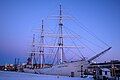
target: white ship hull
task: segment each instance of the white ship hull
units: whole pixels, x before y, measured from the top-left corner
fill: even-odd
[[[84,75],[85,68],[86,70],[89,65],[88,61],[77,61],[77,62],[63,63],[64,64],[55,65],[49,68],[35,69],[35,72],[39,74],[55,75],[66,76],[75,76],[75,77]]]
[[[24,68],[23,71],[27,73],[35,73],[35,70],[34,69]]]

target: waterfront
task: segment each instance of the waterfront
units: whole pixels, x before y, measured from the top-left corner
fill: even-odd
[[[93,79],[89,77],[90,78],[83,78],[77,77],[73,77],[59,76],[60,77],[56,76],[48,75],[44,75],[32,74],[28,73],[14,72],[4,71],[0,71],[0,80],[93,80]]]

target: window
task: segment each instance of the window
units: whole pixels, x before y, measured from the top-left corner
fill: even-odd
[[[99,74],[102,75],[102,70],[99,70]]]
[[[105,71],[105,75],[107,75],[107,71]]]

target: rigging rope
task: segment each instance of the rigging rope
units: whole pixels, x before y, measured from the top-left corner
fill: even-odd
[[[72,34],[74,36],[72,33],[76,34],[77,36],[81,37],[87,41],[88,42],[102,49],[104,48],[102,47],[101,46],[94,43],[87,39],[82,36],[79,35],[70,29],[66,27],[64,27],[70,31],[72,31],[71,35]],[[79,38],[78,37],[78,39],[79,39]]]
[[[85,57],[83,55],[75,43],[72,39],[73,38],[69,38],[71,39],[73,43],[76,47],[80,53],[82,57],[83,58],[79,57],[82,59]],[[65,32],[68,34],[68,32],[66,30]],[[68,35],[69,37],[71,36],[69,35]]]
[[[77,23],[80,28],[81,26],[81,30],[82,29],[85,31],[98,40],[108,47],[110,47],[106,42],[102,40],[98,37],[92,32],[89,32],[89,29],[76,18],[71,14],[71,11],[63,7],[62,8],[66,10],[63,10],[67,12],[66,13],[71,15],[72,18],[71,19],[76,23]],[[79,25],[80,23],[82,26]],[[75,19],[72,19],[73,18]],[[77,21],[78,22],[76,22],[76,21]]]
[[[78,21],[78,23],[80,23],[82,26],[79,25],[79,24],[77,25],[82,28],[79,27],[104,44],[108,47],[110,47],[107,43],[105,43],[105,41],[102,40],[99,38],[93,32],[90,32],[87,29],[89,29],[75,18],[75,20],[77,20]],[[75,22],[75,21],[74,21]],[[76,22],[77,23],[77,22]],[[83,26],[83,27],[82,27]],[[86,28],[86,29],[85,29]]]
[[[89,47],[81,41],[80,40],[79,38],[79,41],[88,48],[89,48],[92,52],[97,53]],[[69,30],[70,30],[70,29],[69,28]],[[74,35],[73,34],[73,36],[74,36]]]

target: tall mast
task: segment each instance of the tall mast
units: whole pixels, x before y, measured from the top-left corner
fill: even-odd
[[[63,31],[62,27],[63,29],[62,16],[62,12],[61,5],[58,7],[60,7],[59,16],[59,34],[58,47],[59,45],[58,49],[58,53],[60,53],[60,63],[64,62],[63,61],[63,52],[64,54],[63,45],[63,33],[62,29]]]
[[[32,47],[31,60],[32,60],[31,65],[32,63],[32,69],[34,66],[34,61],[36,65],[35,53],[35,34],[33,34],[33,36]]]
[[[40,38],[41,36],[40,45],[40,55],[39,53],[40,57],[40,65],[41,63],[40,67],[42,68],[43,66],[44,61],[45,63],[44,54],[44,46],[43,48],[44,42],[44,30],[43,26],[44,28],[43,23],[43,19],[42,21],[41,33]]]

